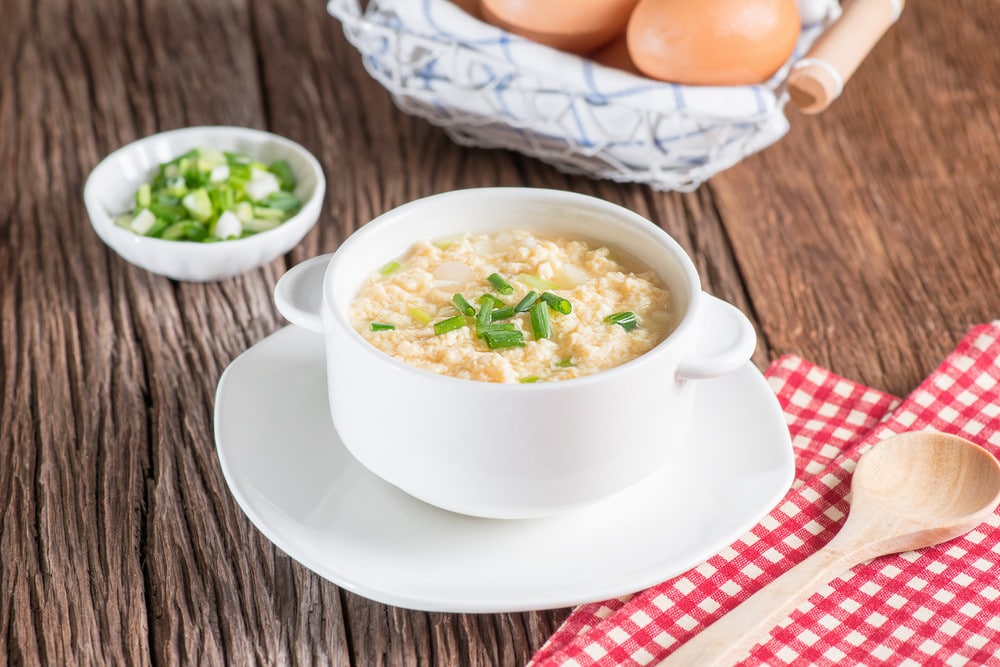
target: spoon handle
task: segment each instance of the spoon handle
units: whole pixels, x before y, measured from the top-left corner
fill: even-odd
[[[732,665],[743,657],[802,602],[806,600],[823,585],[851,566],[851,555],[828,545],[790,569],[676,650],[660,664],[667,666],[688,666],[707,667],[713,665]]]

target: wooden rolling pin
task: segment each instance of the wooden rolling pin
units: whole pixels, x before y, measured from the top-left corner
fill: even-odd
[[[903,8],[905,0],[855,0],[846,5],[840,18],[820,36],[805,57],[796,62],[789,75],[787,86],[792,101],[803,113],[814,114],[823,111],[839,96],[845,84],[877,42],[898,19]]]

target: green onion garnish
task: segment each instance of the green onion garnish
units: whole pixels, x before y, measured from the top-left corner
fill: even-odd
[[[411,316],[421,324],[426,325],[433,319],[432,315],[423,309],[416,307],[411,307],[408,312]]]
[[[477,337],[483,337],[486,333],[509,332],[514,332],[518,330],[513,323],[506,322],[504,323],[494,323],[477,326]]]
[[[539,297],[537,292],[533,291],[529,291],[514,307],[514,311],[517,313],[526,312],[532,307]]]
[[[559,285],[551,281],[542,278],[534,274],[521,274],[516,277],[518,281],[532,289],[541,291],[548,290],[556,290],[560,289]]]
[[[476,312],[473,306],[466,300],[462,294],[457,293],[453,295],[453,302],[461,313],[466,316],[475,316]]]
[[[567,358],[556,363],[555,366],[562,368],[566,368],[575,366],[575,365],[571,358]]]
[[[502,320],[509,319],[515,315],[515,309],[511,307],[507,307],[495,310],[491,314],[491,321],[497,321]]]
[[[625,331],[629,332],[635,329],[638,325],[638,321],[634,312],[629,311],[625,311],[610,315],[604,318],[604,322],[611,324],[619,324]]]
[[[525,347],[523,334],[519,331],[485,331],[482,336],[490,349],[496,349],[514,347]]]
[[[525,376],[527,377],[520,378],[519,381],[521,383],[536,383],[540,379],[536,376]]]
[[[465,316],[460,314],[440,321],[434,324],[434,331],[435,335],[441,335],[450,331],[456,330],[466,325]]]
[[[486,278],[501,295],[509,295],[513,293],[514,289],[502,276],[497,273],[492,273]]]
[[[564,314],[570,314],[572,310],[572,305],[569,301],[550,292],[545,292],[541,294],[540,299],[548,304],[552,309]]]
[[[535,340],[538,340],[551,337],[551,328],[547,305],[540,301],[531,307],[530,312],[530,318]]]
[[[384,323],[372,322],[370,325],[370,330],[373,332],[395,330],[396,326],[392,324]]]
[[[491,316],[494,308],[494,299],[488,295],[484,294],[478,300],[481,306],[479,311],[476,316],[476,325],[479,327],[489,324],[492,320]]]
[[[462,240],[463,236],[462,234],[458,234],[433,241],[434,246],[442,250],[446,250],[453,246],[456,243]]]
[[[383,266],[380,271],[381,274],[386,276],[390,275],[399,269],[401,265],[398,261],[392,260]]]

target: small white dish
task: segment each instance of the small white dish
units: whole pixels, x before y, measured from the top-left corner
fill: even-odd
[[[493,613],[563,607],[632,593],[690,569],[742,535],[771,510],[792,484],[794,464],[789,435],[778,401],[760,373],[752,364],[723,378],[704,381],[696,400],[694,428],[682,460],[619,493],[570,513],[538,519],[496,520],[451,513],[419,501],[372,474],[351,456],[332,427],[327,402],[323,336],[292,326],[271,335],[235,359],[219,380],[215,408],[215,434],[222,471],[238,504],[263,534],[292,558],[343,588],[385,604],[430,611]]]
[[[105,243],[127,261],[140,267],[176,280],[198,282],[221,280],[255,268],[271,261],[297,245],[318,219],[325,191],[325,178],[316,158],[299,144],[274,134],[249,128],[220,126],[206,126],[180,129],[148,136],[116,150],[101,161],[88,176],[84,189],[84,201],[94,230]],[[303,203],[297,214],[274,229],[242,239],[213,243],[170,241],[142,236],[117,226],[114,221],[116,216],[131,210],[134,196],[140,184],[149,180],[159,165],[199,146],[244,153],[265,163],[281,158],[288,162],[298,181],[295,193]]]

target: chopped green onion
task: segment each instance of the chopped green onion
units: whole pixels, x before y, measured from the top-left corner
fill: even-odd
[[[616,324],[622,327],[625,331],[629,332],[635,329],[638,325],[636,314],[630,311],[625,311],[610,315],[604,318],[604,322],[610,324]]]
[[[166,180],[162,187],[165,189],[165,193],[172,198],[180,198],[186,195],[189,191],[186,180],[181,176],[166,178]],[[158,195],[159,200],[163,195]]]
[[[281,189],[289,192],[295,189],[297,181],[289,165],[285,160],[279,159],[270,164],[269,171],[278,177]]]
[[[290,213],[297,212],[301,205],[301,201],[293,194],[284,190],[271,193],[260,202],[262,206],[273,209],[277,209],[286,213]]]
[[[214,187],[208,191],[213,210],[230,211],[235,211],[236,200],[236,193],[231,187],[224,185],[220,187]]]
[[[208,221],[212,216],[213,208],[211,200],[207,192],[204,188],[199,188],[184,196],[181,203],[193,218],[201,222]]]
[[[230,174],[229,179],[230,183],[238,183],[242,186],[251,180],[252,174],[252,170],[248,163],[240,163],[230,162],[229,166],[230,170]]]
[[[538,340],[551,337],[551,325],[547,305],[543,302],[539,301],[531,307],[529,311],[531,324],[535,340]]]
[[[496,296],[491,294],[486,293],[481,295],[478,302],[483,303],[483,299],[487,299],[491,301],[494,309],[504,308],[507,304]]]
[[[566,368],[575,366],[575,365],[571,358],[567,358],[556,363],[555,366],[561,368]]]
[[[168,223],[178,222],[186,217],[186,211],[183,207],[177,206],[171,206],[154,203],[149,206],[149,211],[153,213],[156,218],[166,221]]]
[[[401,266],[398,261],[392,260],[384,265],[380,271],[381,274],[386,276],[390,275],[398,270]]]
[[[144,183],[137,189],[135,200],[137,208],[148,208],[152,202],[152,190],[150,184]]]
[[[409,315],[421,324],[426,325],[433,319],[433,315],[422,309],[417,307],[413,307],[409,309]]]
[[[395,330],[396,326],[392,324],[384,323],[372,322],[370,325],[370,330],[373,332]]]
[[[447,250],[464,237],[460,234],[458,235],[450,236],[433,241],[434,246],[442,250]]]
[[[514,289],[499,273],[492,273],[486,278],[501,295],[509,295],[513,293]]]
[[[184,220],[172,224],[164,228],[159,236],[165,240],[173,240],[202,241],[208,234],[208,229],[204,224],[194,221],[188,220]]]
[[[514,332],[518,331],[513,323],[492,323],[476,327],[478,337],[484,337],[484,335],[488,333],[507,332]]]
[[[281,221],[287,217],[287,213],[279,209],[275,209],[262,206],[253,206],[252,209],[254,217],[267,220],[276,220]]]
[[[525,376],[527,377],[520,378],[519,381],[521,383],[536,383],[540,379],[536,376]]]
[[[208,181],[208,173],[200,171],[195,167],[189,167],[183,171],[183,176],[187,187],[192,190],[202,188]]]
[[[158,205],[181,208],[182,195],[177,196],[171,195],[168,191],[160,192],[154,191],[153,201],[151,205]]]
[[[572,310],[572,305],[569,301],[550,292],[543,292],[540,298],[549,305],[552,309],[564,314],[569,314]]]
[[[518,281],[532,289],[541,291],[548,290],[556,290],[561,289],[559,285],[551,281],[542,278],[534,274],[521,274],[516,277]]]
[[[210,172],[214,167],[226,164],[226,157],[220,150],[210,149],[199,149],[195,162],[196,166],[199,171],[206,171]]]
[[[505,308],[494,310],[491,314],[491,321],[496,321],[500,320],[509,319],[515,315],[515,310],[511,307],[505,307]]]
[[[135,194],[135,207],[127,214],[130,221],[137,219],[144,211],[156,217],[152,225],[144,215],[137,225],[129,223],[120,225],[137,233],[169,240],[211,242],[221,240],[215,237],[216,224],[225,213],[235,214],[242,224],[241,233],[233,233],[227,238],[241,238],[272,229],[296,214],[301,209],[301,202],[291,190],[295,188],[295,176],[288,164],[280,160],[268,167],[246,156],[210,148],[195,148],[160,165],[150,181],[139,185]],[[247,187],[254,176],[254,169],[264,170],[280,190],[270,193],[253,207]]]
[[[146,232],[146,236],[162,238],[165,231],[169,226],[165,221],[157,219],[153,226]],[[191,223],[196,225],[200,223],[191,222]]]
[[[254,207],[250,202],[242,201],[237,204],[234,211],[237,216],[245,225],[254,219]]]
[[[475,316],[476,314],[475,308],[468,302],[462,294],[456,293],[453,297],[453,302],[461,313],[467,316]]]
[[[495,300],[488,295],[484,294],[478,300],[481,306],[476,318],[476,325],[479,327],[489,324],[492,320],[492,314],[495,304]]]
[[[227,151],[223,151],[223,155],[225,156],[227,162],[230,166],[239,165],[249,165],[251,158],[246,155]]]
[[[525,347],[523,334],[519,331],[487,331],[482,335],[490,349],[497,349],[513,347]]]
[[[514,307],[514,311],[517,313],[525,312],[529,310],[534,304],[538,300],[539,296],[536,291],[529,291]]]
[[[462,315],[457,315],[440,321],[434,324],[434,331],[435,335],[441,335],[450,331],[456,330],[465,326],[466,324],[465,317]]]
[[[243,223],[243,229],[245,232],[258,233],[278,227],[281,223],[281,221],[272,219],[271,220],[255,218],[251,218],[248,220],[241,220]]]

